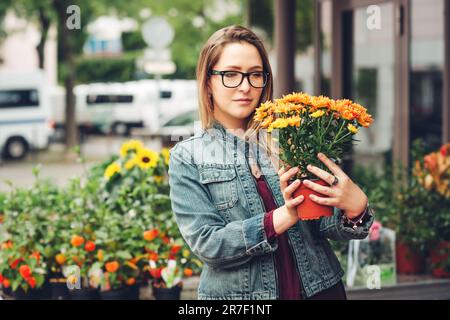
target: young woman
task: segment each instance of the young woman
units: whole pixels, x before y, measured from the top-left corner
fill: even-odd
[[[292,194],[299,185],[299,181],[288,183],[297,174],[298,168],[275,168],[272,158],[247,139],[250,132],[255,132],[252,118],[255,110],[260,103],[272,98],[273,79],[267,54],[260,39],[251,30],[238,26],[230,26],[217,31],[208,39],[201,52],[197,68],[197,77],[199,88],[200,112],[203,130],[192,137],[177,144],[171,151],[169,174],[172,205],[180,231],[193,252],[204,262],[198,292],[199,299],[347,299],[341,279],[343,271],[327,239],[337,240],[364,239],[373,221],[373,215],[369,209],[367,196],[341,169],[324,155],[318,156],[335,175],[330,174],[316,167],[308,168],[311,172],[329,183],[330,187],[323,187],[311,182],[307,183],[308,187],[328,196],[311,198],[316,202],[334,206],[334,216],[311,221],[302,221],[297,218],[296,206],[303,201],[302,195],[293,199]]]

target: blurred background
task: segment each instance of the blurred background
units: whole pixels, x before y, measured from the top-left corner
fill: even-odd
[[[397,239],[387,236],[392,245],[390,265],[397,267],[399,238],[418,247],[421,267],[403,273],[432,275],[431,255],[425,248],[432,239],[449,240],[450,210],[448,197],[427,198],[417,203],[411,200],[418,191],[411,185],[412,177],[423,178],[414,168],[418,164],[427,168],[425,157],[433,152],[443,157],[436,174],[430,172],[435,184],[423,184],[422,193],[449,187],[448,152],[442,146],[450,141],[450,0],[173,0],[167,1],[135,0],[131,1],[113,0],[70,1],[60,0],[1,0],[0,12],[0,180],[12,183],[0,183],[0,192],[8,192],[12,185],[20,187],[31,186],[34,180],[32,167],[41,164],[41,174],[62,187],[71,178],[81,174],[86,166],[106,159],[116,153],[124,141],[137,138],[158,152],[193,134],[198,105],[195,71],[198,55],[205,40],[217,29],[233,24],[248,26],[262,38],[269,53],[275,80],[275,97],[295,91],[338,98],[349,98],[365,106],[375,119],[371,127],[358,133],[359,143],[350,150],[343,164],[345,171],[363,186],[380,215],[380,221],[397,235]],[[396,284],[399,280],[388,266],[387,283]],[[445,259],[445,277],[449,277],[450,259],[447,253]],[[430,219],[431,211],[440,213]],[[347,251],[347,246],[335,250]]]

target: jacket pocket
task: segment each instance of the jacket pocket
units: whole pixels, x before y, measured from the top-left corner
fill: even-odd
[[[206,186],[210,192],[215,207],[220,211],[229,209],[235,206],[238,200],[236,172],[233,165],[221,165],[217,164],[213,165],[209,164],[210,165],[200,166],[199,168],[200,182]]]

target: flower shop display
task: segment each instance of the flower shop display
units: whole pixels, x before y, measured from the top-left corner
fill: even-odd
[[[148,149],[139,141],[132,140],[123,144],[120,154],[94,166],[85,172],[86,176],[72,179],[65,188],[58,188],[52,184],[41,180],[36,169],[36,182],[31,189],[12,188],[10,193],[0,194],[0,286],[5,294],[9,289],[16,298],[90,299],[139,299],[140,287],[163,278],[161,271],[173,260],[181,271],[182,278],[198,274],[201,269],[201,263],[190,252],[180,234],[171,209],[167,175],[169,152],[164,148],[161,153]],[[151,269],[153,262],[157,267]]]
[[[440,278],[450,278],[450,143],[442,145],[438,150],[425,155],[423,158],[415,161],[415,165],[413,171],[413,177],[417,180],[421,190],[424,194],[428,194],[430,198],[429,215],[429,221],[433,228],[433,232],[429,242],[430,258],[433,276]],[[433,202],[433,207],[430,206]]]
[[[369,127],[373,120],[371,116],[364,107],[347,99],[335,100],[322,96],[311,96],[304,93],[293,93],[272,101],[267,101],[257,108],[254,118],[260,125],[261,129],[266,129],[272,140],[278,144],[280,159],[287,165],[300,167],[297,178],[301,180],[308,179],[325,186],[326,183],[311,174],[306,168],[309,163],[329,172],[328,168],[316,158],[318,153],[323,153],[335,162],[339,164],[348,147],[355,141],[354,136],[361,127]],[[323,216],[332,216],[333,208],[328,206],[320,205],[310,200],[306,193],[316,193],[302,184],[293,195],[305,194],[305,199],[297,208],[301,220],[317,219]],[[276,133],[276,137],[272,137],[273,133]]]
[[[346,274],[346,283],[347,287],[362,287],[371,289],[380,288],[383,286],[396,284],[395,237],[395,232],[389,228],[383,227],[379,221],[375,221],[371,227],[367,238],[363,240],[350,240],[348,247],[347,265]]]
[[[154,296],[156,300],[179,300],[180,298],[182,286],[183,285],[182,280],[183,275],[180,268],[177,265],[176,260],[168,260],[167,266],[160,269],[160,276],[155,278],[152,283],[152,291]],[[151,269],[157,270],[155,261],[150,261],[150,265]],[[186,268],[183,273],[186,275]]]

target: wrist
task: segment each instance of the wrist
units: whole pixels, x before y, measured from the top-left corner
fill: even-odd
[[[368,204],[368,198],[366,197],[363,203],[364,204],[360,206],[354,210],[346,210],[344,211],[345,215],[348,219],[354,219],[361,215],[367,208]]]
[[[284,204],[284,206],[277,208],[273,213],[273,219],[274,229],[277,234],[281,234],[284,232],[298,221],[298,218],[296,214],[294,215],[291,214],[286,206]]]

